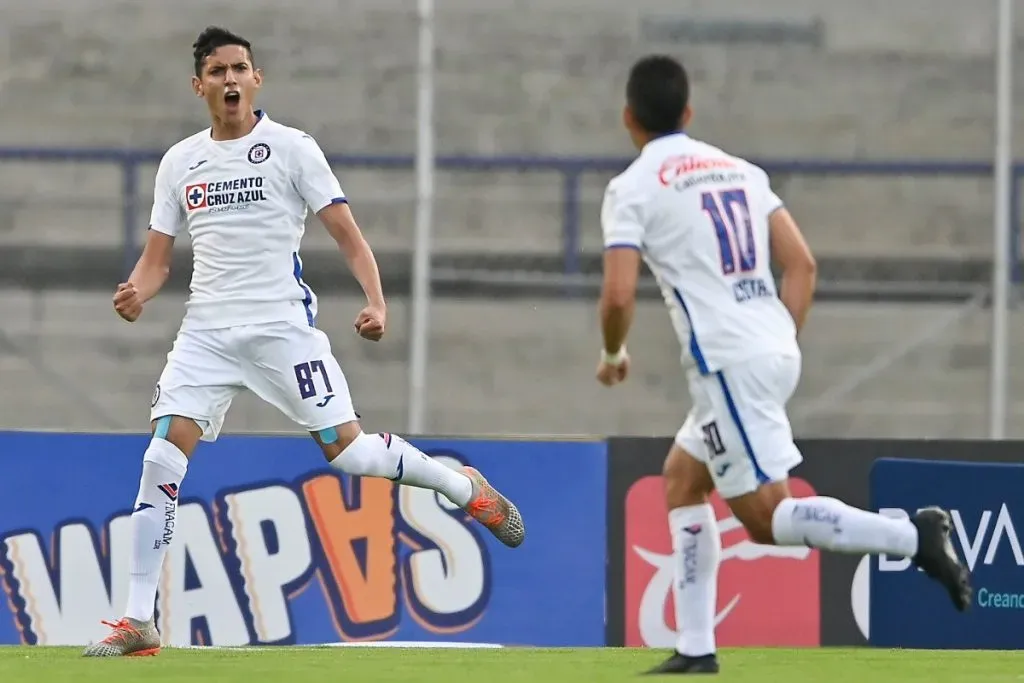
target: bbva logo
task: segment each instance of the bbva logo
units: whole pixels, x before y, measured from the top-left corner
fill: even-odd
[[[959,510],[950,510],[956,540],[970,570],[973,572],[979,561],[984,565],[993,565],[999,557],[1004,557],[1006,553],[1000,554],[1000,549],[1006,547],[1012,555],[1013,560],[1017,566],[1024,566],[1024,555],[1012,516],[1006,504],[1002,503],[997,512],[990,509],[983,510],[976,524],[971,522],[977,513],[970,513],[966,516]],[[878,559],[880,572],[904,571],[912,566],[909,558],[891,558],[881,554]],[[905,510],[897,508],[881,508],[879,514],[896,518],[907,518],[908,514]]]

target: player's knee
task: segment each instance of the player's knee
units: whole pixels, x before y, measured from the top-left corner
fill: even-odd
[[[203,429],[194,419],[176,416],[162,416],[153,420],[151,424],[153,438],[164,440],[172,444],[187,457],[191,457],[203,433]]]
[[[740,498],[728,501],[733,514],[743,526],[751,540],[755,543],[763,545],[773,545],[775,541],[772,529],[773,510],[761,505],[760,501],[752,500],[749,495]],[[753,496],[757,494],[749,494]]]
[[[706,467],[678,445],[674,443],[663,465],[663,478],[665,483],[666,501],[669,509],[698,505],[705,503],[713,485]]]
[[[314,438],[320,447],[326,460],[330,462],[339,456],[361,433],[361,428],[357,421],[347,423],[312,432]]]
[[[781,501],[789,496],[788,482],[784,481],[766,483],[754,492],[728,500],[730,508],[735,516],[742,524],[753,542],[764,545],[774,545],[773,521],[775,510]]]

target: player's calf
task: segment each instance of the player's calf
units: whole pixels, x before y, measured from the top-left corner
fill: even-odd
[[[910,520],[891,518],[850,506],[837,499],[822,496],[803,498],[785,498],[778,503],[771,516],[772,536],[777,545],[805,545],[826,550],[851,554],[882,553],[904,557],[912,557],[917,553],[918,535],[916,527]]]
[[[320,444],[331,467],[352,475],[385,478],[395,482],[435,490],[449,498],[455,504],[463,508],[469,503],[473,494],[473,486],[468,476],[454,470],[431,458],[401,438],[390,433],[368,434],[362,431],[358,423],[353,421],[339,426],[318,431],[313,435]]]
[[[496,490],[475,469],[466,467],[463,471],[455,470],[430,457],[400,437],[389,433],[369,434],[362,431],[358,423],[353,421],[334,428],[323,429],[312,434],[320,444],[331,467],[351,475],[385,478],[397,483],[438,491],[486,527],[507,546],[515,547],[522,543],[525,533],[521,515],[516,507]]]
[[[678,631],[674,655],[651,673],[701,673],[713,663],[717,670],[715,630],[718,573],[721,560],[721,537],[715,513],[707,498],[714,486],[708,469],[679,444],[673,444],[664,464],[665,492],[673,554],[674,581],[672,585]]]
[[[174,534],[179,488],[187,471],[189,454],[194,448],[202,430],[192,421],[182,417],[161,416],[153,421],[153,438],[143,457],[142,475],[131,517],[131,541],[129,563],[130,577],[125,617],[115,622],[103,622],[112,628],[110,635],[85,649],[83,655],[99,657],[154,655],[160,650],[160,638],[153,620],[156,595],[163,563]]]
[[[891,518],[850,506],[835,498],[816,496],[804,498],[778,497],[786,491],[785,482],[763,485],[757,492],[728,501],[736,514],[747,528],[753,541],[760,543],[793,546],[800,545],[849,554],[883,554],[909,558],[929,576],[944,586],[958,610],[966,609],[972,597],[968,571],[958,557],[950,538],[952,527],[948,513],[938,508],[926,508],[910,519]]]

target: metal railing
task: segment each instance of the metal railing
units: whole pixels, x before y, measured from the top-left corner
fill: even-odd
[[[615,157],[499,156],[439,155],[436,161],[438,170],[479,172],[555,172],[561,175],[562,201],[561,250],[565,274],[578,274],[580,265],[581,199],[582,178],[589,173],[617,173],[628,165],[630,159]],[[140,166],[158,164],[163,152],[153,149],[0,147],[0,161],[113,164],[121,168],[124,263],[128,271],[136,258],[140,193],[139,188]],[[993,176],[993,164],[989,162],[971,162],[948,160],[886,160],[882,161],[838,160],[752,159],[778,181],[787,176],[846,177],[954,177],[973,178]],[[414,171],[414,157],[410,155],[327,154],[328,161],[336,168],[403,170]],[[1021,181],[1024,177],[1024,163],[1014,163],[1010,209],[1012,232],[1009,251],[1014,282],[1020,280],[1020,201]]]

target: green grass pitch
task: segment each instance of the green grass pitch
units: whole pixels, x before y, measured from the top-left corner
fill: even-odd
[[[462,683],[585,683],[678,678],[673,676],[646,677],[639,674],[665,657],[666,652],[638,649],[452,649],[442,650],[386,648],[288,648],[196,650],[167,648],[157,657],[116,659],[84,659],[79,648],[0,647],[0,681],[35,683],[109,683],[113,681],[196,683],[321,683]],[[1024,682],[1024,654],[1015,652],[901,651],[865,649],[740,649],[721,652],[722,674],[713,680],[748,683],[1016,683]]]

